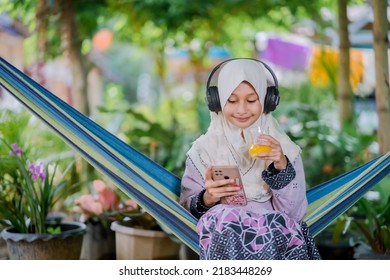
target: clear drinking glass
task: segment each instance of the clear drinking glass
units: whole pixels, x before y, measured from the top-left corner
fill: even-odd
[[[266,152],[268,152],[272,151],[272,149],[269,145],[261,143],[261,140],[260,142],[252,143],[249,148],[249,154],[253,157],[254,155]],[[268,126],[266,126],[264,118],[263,117],[260,121],[260,126],[256,127],[254,133],[258,134],[257,135],[257,136],[263,134],[269,134],[269,130]],[[257,138],[258,137],[254,138],[257,139]]]

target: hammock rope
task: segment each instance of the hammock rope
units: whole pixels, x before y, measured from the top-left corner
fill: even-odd
[[[182,242],[198,253],[198,236],[195,231],[197,220],[177,202],[180,194],[180,179],[175,175],[133,148],[63,101],[2,58],[0,56],[0,84],[34,114],[45,123],[68,144],[82,155],[82,157],[98,170],[112,180],[116,186],[136,201],[144,209],[156,219],[168,233],[172,233]],[[313,235],[316,235],[350,207],[378,182],[390,172],[390,151],[377,158],[331,180],[308,190],[307,195],[309,207],[304,219],[307,223]]]

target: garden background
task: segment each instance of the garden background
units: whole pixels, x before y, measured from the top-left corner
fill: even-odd
[[[177,0],[119,1],[104,0],[90,1],[5,0],[0,3],[0,55],[68,103],[129,144],[180,177],[184,170],[185,154],[194,140],[207,129],[210,116],[204,101],[207,77],[216,64],[233,57],[249,57],[261,59],[275,70],[279,83],[281,102],[274,114],[290,137],[301,146],[308,189],[348,171],[390,150],[390,124],[388,79],[378,78],[375,72],[382,71],[388,78],[388,40],[374,40],[376,19],[383,22],[378,33],[388,38],[388,1],[348,1],[344,0],[290,1],[181,1]],[[4,90],[0,87],[0,136],[10,143],[16,143],[32,157],[48,162],[60,159],[59,164],[64,167],[75,161],[69,180],[78,183],[78,189],[56,204],[52,211],[64,211],[71,219],[80,219],[80,213],[73,211],[81,194],[96,194],[92,183],[100,179],[115,190],[114,186],[97,172]],[[363,220],[373,213],[379,220],[386,233],[385,243],[390,244],[390,211],[389,206],[390,180],[388,175],[365,197],[338,219],[331,229],[333,240],[336,232],[342,232],[349,247],[372,242],[350,221],[363,214]],[[0,152],[6,153],[2,145]]]

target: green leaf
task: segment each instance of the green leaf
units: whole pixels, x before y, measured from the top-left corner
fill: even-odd
[[[52,226],[48,227],[47,228],[47,233],[54,234],[62,233],[61,232],[61,228],[60,226],[54,227],[50,227]]]

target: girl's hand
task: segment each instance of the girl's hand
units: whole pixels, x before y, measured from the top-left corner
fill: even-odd
[[[214,206],[218,202],[219,202],[222,197],[233,195],[237,193],[240,189],[240,186],[235,186],[229,185],[235,183],[234,179],[212,180],[212,173],[211,166],[209,166],[206,171],[205,176],[205,192],[203,196],[203,202],[205,206],[210,207]]]
[[[279,142],[276,139],[269,135],[264,134],[260,134],[257,138],[256,140],[256,144],[269,145],[272,149],[272,151],[255,154],[254,157],[255,158],[263,160],[270,160],[274,162],[274,167],[278,170],[282,170],[286,168],[287,166],[287,159],[285,155],[284,154]]]

